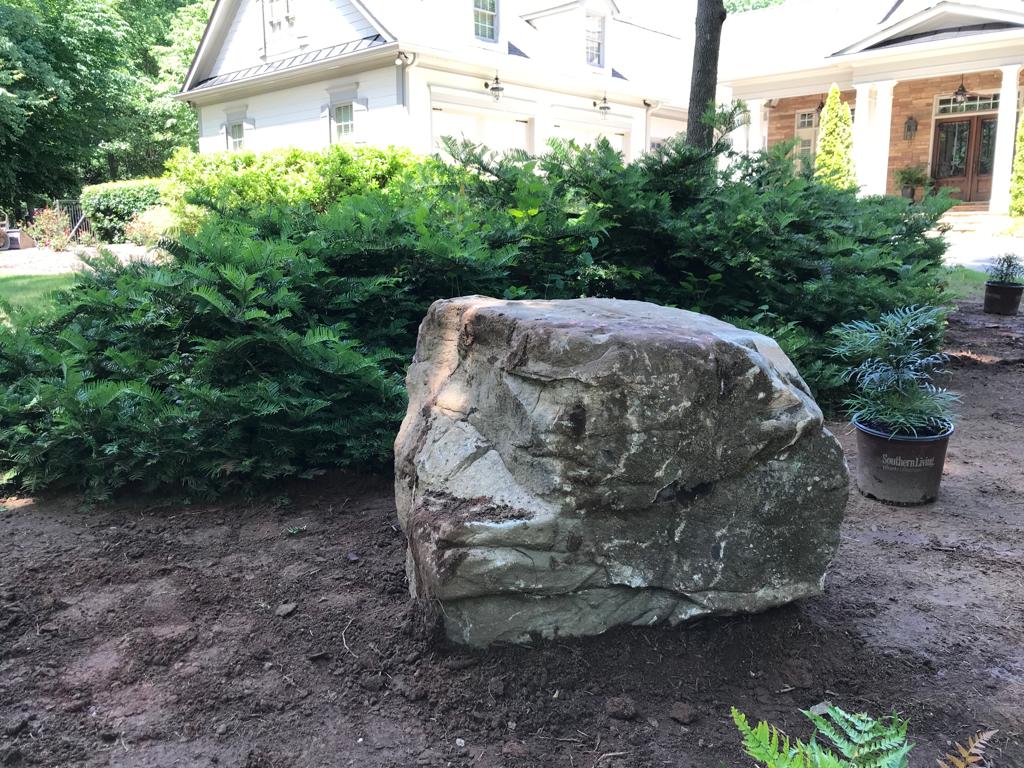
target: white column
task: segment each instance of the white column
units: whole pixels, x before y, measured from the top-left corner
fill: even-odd
[[[764,99],[752,99],[747,102],[749,114],[749,121],[747,125],[746,148],[747,153],[755,153],[764,149],[764,124],[763,119]]]
[[[854,85],[856,93],[853,132],[853,155],[858,184],[861,189],[866,189],[871,182],[870,164],[872,137],[870,128],[873,109],[871,83],[860,83]]]
[[[873,127],[872,154],[869,160],[868,172],[872,174],[866,193],[871,194],[885,194],[887,185],[890,149],[893,91],[897,80],[875,82],[875,98],[872,119]]]
[[[1000,103],[997,122],[990,203],[989,212],[1004,214],[1009,213],[1010,199],[1010,185],[1014,151],[1014,143],[1016,131],[1019,75],[1022,67],[1020,63],[1001,67],[1002,79],[1000,93]]]

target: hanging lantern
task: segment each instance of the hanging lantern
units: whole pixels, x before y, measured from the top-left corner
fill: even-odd
[[[960,84],[954,93],[953,100],[956,104],[964,104],[966,101],[969,94],[964,84],[964,77],[962,75]]]
[[[495,102],[499,102],[505,89],[500,80],[498,73],[496,72],[493,82],[484,82],[484,88],[490,92]]]
[[[596,109],[600,112],[602,118],[606,119],[611,110],[611,106],[608,101],[606,94],[600,102],[594,101],[593,104]]]

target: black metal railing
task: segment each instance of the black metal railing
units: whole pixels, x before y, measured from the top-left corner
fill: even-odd
[[[64,214],[68,217],[70,224],[70,238],[76,242],[80,242],[83,234],[91,232],[91,228],[88,220],[83,211],[79,200],[56,200],[54,203],[56,209]]]

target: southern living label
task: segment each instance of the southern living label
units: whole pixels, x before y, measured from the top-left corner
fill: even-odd
[[[916,469],[931,468],[935,466],[935,461],[934,457],[917,457],[911,458],[900,456],[891,456],[887,454],[882,454],[882,464],[887,468],[899,470],[909,470]]]

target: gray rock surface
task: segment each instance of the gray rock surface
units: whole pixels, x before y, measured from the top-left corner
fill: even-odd
[[[396,497],[400,522],[408,538],[407,571],[413,596],[440,602],[449,639],[472,646],[602,632],[614,625],[674,623],[706,615],[759,611],[820,592],[827,567],[836,549],[849,483],[843,454],[797,371],[773,340],[703,315],[639,302],[600,299],[510,302],[479,296],[435,302],[421,325],[415,358],[408,374],[409,408],[396,442]]]

